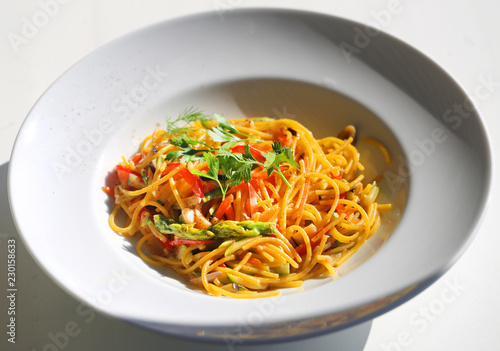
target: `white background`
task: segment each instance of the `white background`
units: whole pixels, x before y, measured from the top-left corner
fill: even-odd
[[[497,115],[500,108],[500,3],[492,1],[371,0],[293,1],[200,0],[192,1],[131,0],[83,1],[32,0],[14,1],[0,0],[0,260],[0,297],[0,349],[35,350],[228,350],[228,345],[204,345],[159,334],[82,310],[80,304],[52,282],[34,262],[24,248],[10,216],[7,197],[7,173],[10,156],[16,135],[31,107],[52,82],[78,60],[100,46],[124,34],[149,24],[200,11],[218,11],[228,17],[233,9],[259,6],[309,9],[352,19],[365,24],[375,23],[385,31],[417,48],[444,67],[476,101],[492,137],[495,150],[499,148],[500,120]],[[498,220],[500,198],[496,187],[487,215],[471,246],[451,270],[433,285],[417,297],[372,322],[351,331],[287,344],[233,347],[237,350],[454,350],[498,350],[500,343],[500,282],[498,270],[500,266]],[[16,344],[7,343],[6,266],[7,238],[17,238],[17,327]],[[27,20],[41,24],[26,37],[21,33]],[[428,195],[431,204],[433,194]]]

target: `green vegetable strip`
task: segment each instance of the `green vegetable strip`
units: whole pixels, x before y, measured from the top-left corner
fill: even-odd
[[[222,221],[215,224],[206,229],[200,229],[194,228],[194,224],[182,224],[175,221],[174,219],[165,217],[161,215],[154,215],[154,225],[156,229],[163,234],[170,235],[174,235],[179,238],[183,239],[198,240],[236,239],[248,237],[253,237],[261,235],[275,235],[277,231],[275,223],[265,222],[243,221],[239,222],[235,221]]]

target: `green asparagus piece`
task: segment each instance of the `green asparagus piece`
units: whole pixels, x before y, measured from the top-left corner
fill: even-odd
[[[274,235],[277,231],[275,223],[265,222],[243,221],[240,222],[227,220],[219,222],[209,227],[208,230],[212,231],[216,236],[217,238],[226,239],[232,238],[236,239],[246,237],[252,237],[260,235]]]
[[[165,217],[161,215],[154,215],[154,222],[156,229],[162,233],[168,235],[174,235],[181,239],[200,240],[235,239],[258,236],[259,235],[272,235],[277,233],[276,223],[247,221],[222,221],[215,224],[206,229],[200,229],[194,228],[194,224],[183,224],[177,223],[174,219]]]

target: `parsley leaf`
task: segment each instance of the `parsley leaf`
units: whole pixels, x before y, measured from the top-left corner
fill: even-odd
[[[273,151],[277,154],[280,154],[282,150],[282,147],[280,142],[273,142],[272,147]]]
[[[256,161],[250,150],[250,147],[247,143],[244,147],[244,158],[249,160]]]
[[[293,158],[293,151],[288,147],[284,147],[278,142],[272,143],[272,151],[263,153],[265,159],[264,164],[256,160],[248,144],[244,145],[244,152],[234,152],[233,147],[238,143],[258,140],[238,131],[236,127],[226,120],[222,115],[214,114],[213,119],[197,110],[191,108],[186,110],[174,121],[167,121],[167,133],[172,136],[170,143],[178,148],[165,154],[165,160],[173,161],[177,160],[182,163],[193,161],[207,161],[208,168],[207,173],[193,169],[191,173],[216,181],[219,186],[223,197],[232,186],[239,186],[242,182],[247,183],[251,180],[251,173],[254,168],[260,166],[267,170],[269,177],[274,171],[282,178],[289,187],[290,185],[279,167],[284,161],[294,167],[299,168],[298,164]],[[213,141],[221,143],[221,147],[217,149],[199,140],[191,138],[189,134],[189,127],[177,127],[178,122],[190,123],[200,121],[207,134]]]
[[[201,160],[202,156],[203,151],[204,152],[213,150],[213,148],[206,144],[198,140],[189,137],[185,137],[178,139],[173,139],[169,142],[173,145],[181,149],[168,152],[164,155],[166,160],[174,161],[180,158],[179,162],[184,163],[191,161]],[[209,149],[198,149],[192,147],[197,146],[199,145],[204,146]]]
[[[225,129],[219,125],[219,126],[214,127],[211,129],[207,130],[207,134],[216,142],[238,142],[242,140],[238,137],[232,134]]]
[[[214,118],[219,124],[217,127],[230,134],[237,134],[243,136],[249,140],[257,140],[257,139],[250,137],[250,136],[240,132],[236,129],[236,127],[226,120],[223,116],[218,114],[214,114],[213,116]]]
[[[222,116],[218,114],[214,114],[214,119],[219,123],[218,127],[232,134],[239,134],[238,130]]]
[[[270,176],[274,169],[274,167],[276,159],[276,153],[269,152],[263,155],[265,156],[266,160],[264,164],[264,169],[268,171],[268,175]]]
[[[266,160],[264,164],[264,170],[265,168],[270,176],[274,170],[285,182],[289,187],[291,186],[281,171],[279,167],[281,163],[285,162],[298,169],[300,168],[297,162],[293,158],[293,151],[288,147],[282,147],[280,142],[275,142],[272,144],[273,152],[268,152],[264,154]]]
[[[208,172],[209,177],[210,177],[215,180],[218,180],[219,160],[214,154],[207,152],[203,154],[203,155],[209,167]]]

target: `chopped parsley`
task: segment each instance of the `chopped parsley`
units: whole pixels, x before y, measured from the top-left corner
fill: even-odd
[[[243,182],[248,183],[251,179],[251,172],[254,168],[259,166],[268,172],[269,177],[274,171],[282,178],[289,187],[290,185],[280,169],[280,165],[285,162],[298,169],[300,167],[294,159],[292,150],[288,147],[284,147],[278,142],[272,143],[272,151],[261,153],[266,162],[257,161],[250,150],[249,142],[259,142],[259,140],[239,132],[235,127],[222,116],[217,114],[213,114],[214,123],[209,116],[191,108],[183,112],[176,120],[167,122],[167,134],[173,138],[169,141],[179,149],[169,152],[164,156],[167,161],[177,161],[183,163],[194,161],[207,162],[208,168],[206,173],[192,168],[191,172],[196,175],[216,181],[220,188],[224,199],[226,193],[232,186],[236,186]],[[176,123],[181,122],[188,124],[199,120],[208,135],[215,142],[221,143],[220,148],[215,148],[199,140],[193,138],[188,135],[189,127],[178,127]],[[245,143],[244,152],[235,152],[232,148],[239,143]]]

